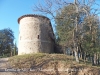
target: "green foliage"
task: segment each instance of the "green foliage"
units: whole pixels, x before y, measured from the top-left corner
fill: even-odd
[[[74,11],[76,10],[74,5],[70,4],[72,5],[68,5],[64,7],[58,12],[57,11],[56,20],[56,28],[58,36],[58,43],[63,46],[65,46],[69,48],[72,47],[76,48],[75,46],[79,47],[78,48],[78,50],[76,51],[83,52],[84,56],[88,55],[87,54],[93,56],[94,56],[94,53],[98,53],[100,52],[99,48],[100,49],[100,24],[99,19],[97,15],[94,15],[90,13],[88,13],[88,15],[83,11],[82,11],[79,9],[77,13]],[[90,8],[91,7],[87,6],[88,10],[87,8],[88,12],[91,12]],[[81,8],[81,5],[80,7],[77,8]],[[82,7],[86,7],[84,6],[82,6]],[[84,54],[85,52],[86,54]],[[74,45],[75,44],[77,45]]]
[[[13,55],[17,55],[18,53],[18,51],[16,43],[15,42],[13,53]]]
[[[11,54],[13,50],[14,45],[13,40],[14,42],[14,36],[13,32],[10,28],[7,28],[0,30],[0,56],[11,56]]]
[[[58,12],[56,18],[57,18],[56,21],[57,26],[56,27],[57,33],[59,38],[58,42],[62,45],[66,46],[67,42],[71,43],[73,41],[71,41],[73,33],[74,26],[73,22],[70,17],[73,17],[74,19],[75,14],[71,11],[74,11],[76,9],[74,7],[70,5],[71,6],[63,7],[65,8],[60,11],[62,12]],[[70,7],[72,10],[69,10]],[[73,13],[70,13],[68,12],[72,12]],[[71,14],[73,15],[70,15]],[[68,40],[69,40],[69,41],[68,42]]]
[[[99,50],[100,42],[99,43],[100,39],[98,35],[100,34],[99,27],[100,24],[99,24],[97,16],[93,16],[91,15],[85,18],[86,19],[85,22],[86,23],[83,28],[84,30],[84,36],[82,40],[83,40],[83,43],[82,44],[85,51],[87,48],[87,52],[93,55],[94,52],[100,52]]]

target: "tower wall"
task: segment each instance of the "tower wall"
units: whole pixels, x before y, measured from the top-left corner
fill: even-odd
[[[52,53],[54,50],[54,42],[51,38],[50,36],[52,36],[50,35],[54,36],[53,33],[53,32],[50,21],[47,17],[36,15],[23,15],[25,16],[21,16],[18,20],[19,25],[20,23],[19,28],[19,40],[18,55],[26,54],[35,53],[43,52],[41,53]]]

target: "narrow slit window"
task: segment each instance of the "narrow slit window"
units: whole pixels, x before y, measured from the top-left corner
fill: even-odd
[[[39,40],[39,36],[38,34],[38,38]]]

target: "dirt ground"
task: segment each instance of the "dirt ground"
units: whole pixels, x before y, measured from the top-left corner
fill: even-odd
[[[8,63],[7,63],[9,58],[0,58],[0,69],[3,68],[7,68],[9,66]]]

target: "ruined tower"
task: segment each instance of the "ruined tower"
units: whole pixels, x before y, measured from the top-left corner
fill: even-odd
[[[19,44],[18,51],[18,55],[26,54],[35,53],[40,53],[38,52],[45,53],[52,53],[54,50],[54,36],[53,31],[50,20],[46,17],[44,16],[29,14],[30,15],[25,15],[21,16],[18,20],[19,26]]]

